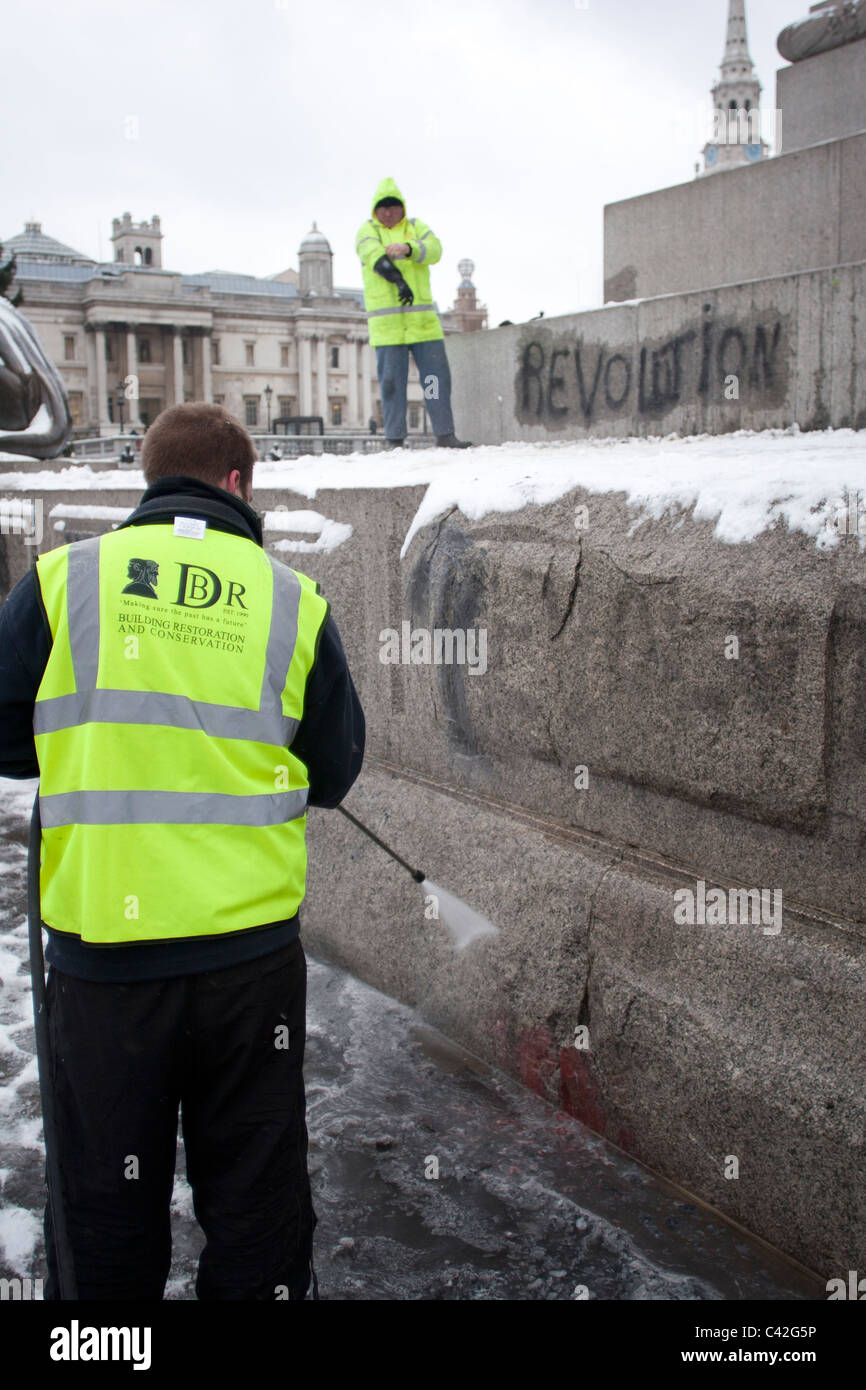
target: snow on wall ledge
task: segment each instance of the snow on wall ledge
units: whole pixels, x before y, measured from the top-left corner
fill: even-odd
[[[836,548],[841,534],[857,529],[866,540],[866,495],[866,430],[834,429],[805,433],[795,424],[787,428],[690,437],[610,438],[510,444],[455,453],[439,449],[371,455],[308,456],[280,463],[259,462],[255,475],[257,506],[273,490],[286,490],[311,500],[322,490],[371,489],[424,486],[425,494],[402,541],[401,559],[418,530],[455,506],[470,520],[555,501],[578,486],[594,493],[623,493],[635,527],[672,509],[693,510],[694,520],[714,520],[714,538],[730,543],[749,541],[778,522],[814,537],[819,548]],[[5,532],[15,531],[21,493],[45,501],[45,510],[60,515],[52,493],[121,492],[137,497],[146,484],[140,471],[93,471],[87,464],[0,475],[0,522]],[[265,513],[265,527],[319,534],[318,542],[297,542],[298,553],[313,544],[328,550],[349,538],[318,513],[303,510],[286,517],[284,509]],[[62,515],[68,517],[87,510],[88,503],[67,504]],[[0,465],[21,462],[15,456],[0,454]],[[95,500],[89,504],[94,521],[102,514]]]
[[[866,972],[866,588],[864,433],[840,431],[672,440],[600,441],[302,461],[257,469],[257,508],[272,515],[265,543],[320,547],[293,562],[319,580],[338,624],[368,719],[368,761],[346,804],[408,859],[502,928],[456,957],[417,888],[339,815],[310,812],[310,892],[302,914],[306,944],[423,1011],[447,1033],[827,1277],[866,1264],[863,1184],[857,1184],[866,1101],[861,1012]],[[0,496],[44,499],[45,546],[111,527],[114,508],[135,505],[139,478],[86,473],[6,475]],[[22,536],[4,536],[10,581],[29,555]],[[683,902],[716,902],[733,916],[682,913]],[[725,1178],[725,1156],[739,1155],[739,1181]]]

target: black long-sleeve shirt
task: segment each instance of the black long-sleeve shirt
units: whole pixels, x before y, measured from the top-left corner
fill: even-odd
[[[303,714],[290,749],[307,766],[310,807],[336,807],[359,775],[365,744],[365,721],[334,619],[329,615],[321,631],[317,655],[307,685]],[[71,934],[48,930],[47,962],[59,970],[87,979],[122,982],[168,977],[224,968],[252,959],[290,943],[300,932],[298,913],[291,919],[225,935],[146,944],[92,945]],[[49,658],[52,640],[35,570],[31,570],[13,589],[0,610],[0,776],[23,778],[39,776],[33,729],[34,702]],[[161,479],[147,490],[124,526],[172,522],[177,514],[204,518],[210,527],[234,533],[263,544],[261,518],[241,498],[196,479],[181,476]]]

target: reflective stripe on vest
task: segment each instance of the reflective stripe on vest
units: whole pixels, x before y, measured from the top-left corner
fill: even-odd
[[[427,312],[433,311],[435,307],[432,303],[408,306],[387,307],[367,312],[367,319],[371,318],[388,315]]]
[[[146,790],[132,791],[76,791],[39,797],[42,826],[46,828],[71,825],[170,824],[212,824],[258,826],[278,825],[304,814],[308,790],[302,790],[270,795],[243,796]]]
[[[37,703],[33,729],[37,734],[54,732],[88,722],[103,723],[164,725],[199,730],[213,737],[227,737],[266,743],[291,744],[299,722],[274,711],[254,711],[234,706],[192,700],[187,697],[163,692],[144,692],[96,689],[47,699]]]

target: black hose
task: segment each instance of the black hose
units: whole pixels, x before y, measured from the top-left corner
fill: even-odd
[[[77,1300],[77,1290],[72,1255],[66,1223],[58,1149],[51,1044],[49,1029],[43,958],[40,883],[41,825],[38,793],[34,802],[30,825],[27,890],[29,943],[34,1023],[47,1169],[48,1197],[57,1262],[60,1300]]]
[[[336,808],[409,873],[416,882],[421,883],[425,882],[426,876],[422,871],[414,869],[392,849],[341,805]]]

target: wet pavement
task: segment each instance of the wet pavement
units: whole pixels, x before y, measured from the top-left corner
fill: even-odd
[[[326,963],[309,959],[306,1076],[311,1179],[318,1223],[314,1259],[322,1300],[777,1300],[825,1298],[825,1286],[651,1173],[584,1127],[424,1024],[418,1014]],[[32,1026],[25,914],[26,837],[33,785],[0,782],[0,1277],[44,1277],[41,1225],[44,1192],[41,1125]],[[174,1258],[165,1298],[193,1300],[196,1262],[202,1244],[179,1145],[173,1211]]]

